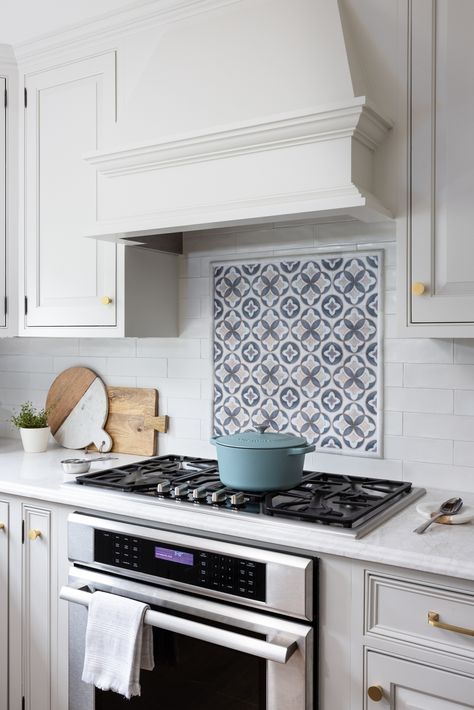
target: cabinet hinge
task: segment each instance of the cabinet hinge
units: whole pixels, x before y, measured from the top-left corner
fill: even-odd
[[[25,536],[25,524],[23,519],[22,521],[22,544],[24,544]],[[23,700],[24,702],[24,697]]]
[[[24,87],[24,106],[26,109],[27,105],[27,89],[28,88]]]
[[[27,315],[28,311],[28,298],[26,295],[24,298],[24,314]]]
[[[4,107],[6,108],[8,103],[7,98],[7,90],[5,87],[4,94]]]

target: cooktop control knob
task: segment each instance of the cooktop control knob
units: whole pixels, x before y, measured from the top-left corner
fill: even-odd
[[[227,495],[226,490],[227,489],[223,488],[212,492],[211,498],[211,502],[214,504],[224,504],[226,500]]]
[[[186,498],[189,492],[189,488],[188,484],[184,483],[182,483],[175,487],[174,490],[175,498],[177,499]]]
[[[157,484],[157,493],[160,495],[165,495],[170,493],[171,489],[171,484],[169,480],[165,479]]]
[[[243,492],[237,492],[230,495],[230,503],[232,507],[240,507],[244,505],[245,503],[245,497]]]
[[[207,490],[206,486],[201,486],[194,489],[193,488],[192,495],[193,501],[198,502],[205,502],[207,497]]]

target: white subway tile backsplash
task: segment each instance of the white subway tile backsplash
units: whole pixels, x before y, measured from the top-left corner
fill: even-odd
[[[453,363],[453,346],[452,341],[436,339],[414,339],[387,339],[385,343],[385,362],[416,363]]]
[[[387,436],[385,439],[385,456],[388,458],[396,458],[404,460],[431,462],[434,463],[453,463],[453,442],[448,440],[439,440],[428,438],[409,436]]]
[[[439,414],[427,413],[423,414],[413,413],[405,413],[403,418],[404,422],[403,430],[405,436],[410,436],[431,437],[437,439],[443,439],[467,441],[474,441],[474,417],[466,416],[458,416],[450,414]]]
[[[474,442],[469,441],[454,441],[454,464],[458,466],[466,466],[470,467],[474,469]]]
[[[474,390],[454,390],[454,413],[460,415],[469,415],[474,416]]]
[[[366,459],[351,455],[309,454],[304,465],[309,469],[383,478],[402,478],[418,485],[428,485],[456,492],[460,490],[474,491],[474,340],[398,339],[395,291],[396,267],[395,231],[393,223],[369,224],[353,221],[343,223],[263,226],[190,233],[184,237],[184,256],[179,258],[181,306],[179,338],[116,339],[96,338],[0,338],[0,435],[17,437],[17,432],[7,423],[12,411],[29,398],[37,406],[44,406],[48,389],[57,373],[68,366],[81,365],[93,368],[111,385],[153,387],[160,392],[160,412],[170,415],[170,432],[159,437],[159,452],[215,457],[215,448],[210,444],[212,393],[211,365],[212,339],[210,324],[211,269],[214,262],[247,258],[351,250],[383,249],[385,266],[384,369],[385,446],[383,459]]]
[[[453,412],[453,392],[449,390],[423,389],[415,388],[411,389],[400,387],[386,387],[384,404],[386,410],[390,411],[409,412],[419,412],[444,413],[448,414]]]
[[[474,365],[447,364],[443,365],[429,364],[404,364],[404,386],[409,387],[435,388],[450,389],[474,389]]]
[[[83,357],[134,357],[136,354],[136,338],[111,339],[101,338],[88,338],[79,340],[79,354]]]

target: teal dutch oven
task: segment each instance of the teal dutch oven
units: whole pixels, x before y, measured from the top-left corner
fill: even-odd
[[[220,480],[230,488],[247,491],[286,490],[300,483],[303,471],[305,454],[315,450],[315,446],[309,443],[302,437],[289,433],[274,433],[266,432],[266,426],[259,426],[256,431],[249,431],[231,435],[213,436],[210,441],[216,446]]]

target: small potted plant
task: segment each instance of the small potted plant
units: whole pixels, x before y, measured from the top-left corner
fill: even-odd
[[[48,410],[44,409],[38,409],[29,401],[21,405],[19,413],[13,415],[10,420],[13,425],[19,429],[23,445],[24,451],[28,453],[37,453],[46,451],[50,430],[48,424]]]

